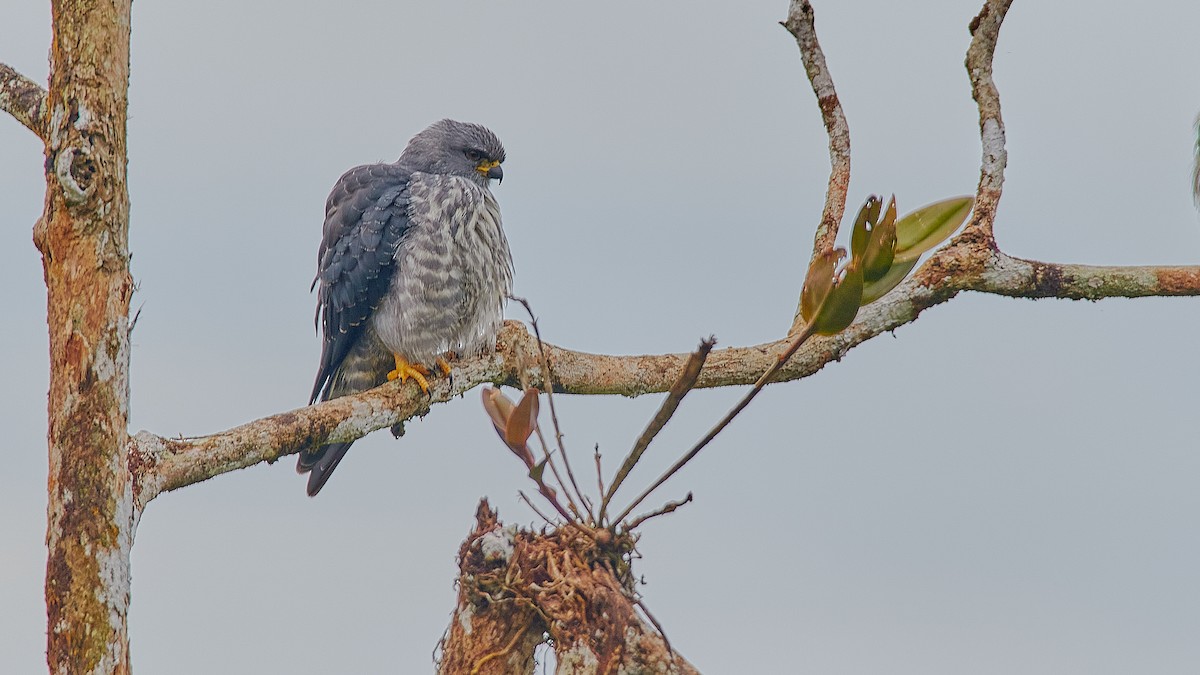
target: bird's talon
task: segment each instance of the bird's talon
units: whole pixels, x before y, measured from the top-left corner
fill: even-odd
[[[418,364],[412,364],[402,357],[398,355],[394,355],[396,369],[387,373],[387,379],[391,381],[396,379],[400,379],[402,383],[410,379],[414,379],[424,393],[429,394],[429,384],[425,376],[429,374],[429,370]]]

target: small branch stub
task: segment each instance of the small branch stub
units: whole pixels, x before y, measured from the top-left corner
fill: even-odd
[[[7,65],[0,63],[0,110],[6,112],[44,141],[47,136],[46,109],[47,92],[39,85]]]

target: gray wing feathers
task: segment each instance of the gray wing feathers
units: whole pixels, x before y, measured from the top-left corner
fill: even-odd
[[[369,317],[386,293],[394,273],[394,256],[402,238],[409,231],[408,194],[409,174],[392,165],[359,166],[346,173],[336,184],[327,201],[323,237],[318,256],[318,274],[313,285],[319,284],[317,318],[324,336],[320,363],[309,403],[364,391],[383,383],[394,364],[392,356],[369,325]],[[307,449],[298,456],[297,471],[310,473],[307,490],[310,497],[319,491],[352,443],[339,443]]]
[[[408,176],[392,165],[359,166],[343,176],[329,197],[323,238],[319,253],[318,275],[314,283],[319,283],[317,318],[324,335],[321,360],[309,403],[330,398],[328,389],[341,363],[361,334],[368,318],[386,294],[395,267],[394,256],[401,239],[409,229],[408,206]]]

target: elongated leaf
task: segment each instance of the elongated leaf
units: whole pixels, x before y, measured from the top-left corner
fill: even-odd
[[[514,407],[514,403],[498,389],[493,387],[486,387],[481,390],[483,405],[500,437],[507,442],[505,435],[505,430]]]
[[[874,226],[870,234],[869,240],[861,256],[861,265],[864,277],[864,282],[868,283],[877,280],[886,274],[891,267],[895,255],[896,237],[896,208],[895,199],[893,195],[881,221]]]
[[[891,266],[881,278],[865,284],[860,305],[864,306],[879,299],[902,282],[915,267],[918,261],[918,257],[905,261],[894,261]]]
[[[851,257],[856,258],[861,258],[868,244],[870,231],[878,220],[880,198],[875,195],[870,195],[858,212],[851,234]]]
[[[845,257],[846,253],[844,249],[839,248],[831,251],[826,250],[816,257],[810,265],[801,294],[801,316],[805,322],[811,322],[833,285],[835,268],[839,260]]]
[[[895,261],[899,262],[915,259],[925,252],[934,248],[950,237],[965,221],[973,206],[974,198],[965,196],[947,199],[924,206],[906,215],[896,223],[897,239]]]

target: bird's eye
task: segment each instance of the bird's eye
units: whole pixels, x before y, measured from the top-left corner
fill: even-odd
[[[483,153],[476,149],[468,149],[464,152],[469,161],[474,162],[480,161],[483,157]]]

